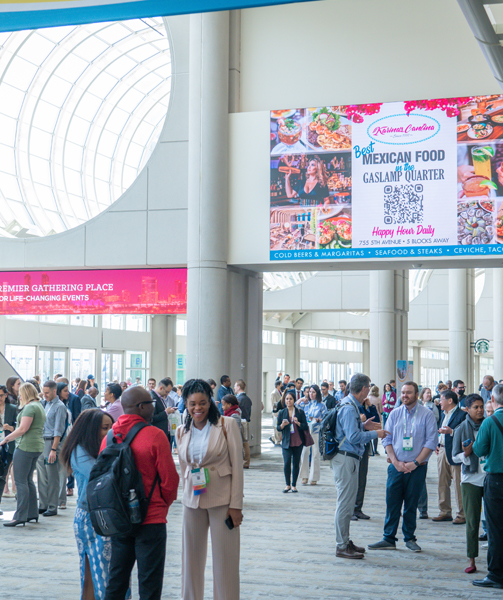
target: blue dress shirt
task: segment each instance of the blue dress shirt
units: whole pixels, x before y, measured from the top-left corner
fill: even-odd
[[[403,404],[391,412],[386,422],[385,429],[391,433],[382,442],[384,448],[391,444],[398,461],[409,462],[415,461],[424,447],[434,451],[438,443],[438,438],[437,423],[432,411],[418,403],[411,411]],[[405,423],[406,435],[412,437],[412,441],[413,445],[412,450],[403,450],[404,430],[404,417]]]
[[[363,456],[366,444],[377,437],[377,431],[365,431],[360,416],[360,409],[361,405],[351,393],[347,397],[343,398],[337,415],[336,438],[340,446],[340,450]]]

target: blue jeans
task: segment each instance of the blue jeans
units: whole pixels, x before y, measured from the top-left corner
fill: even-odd
[[[426,477],[427,469],[427,465],[422,465],[418,467],[411,473],[405,473],[399,472],[391,463],[388,468],[388,475],[386,489],[386,513],[384,529],[384,539],[391,543],[395,543],[398,538],[396,538],[400,518],[400,514],[403,504],[403,518],[402,529],[405,542],[412,540],[416,540],[415,534],[416,526],[416,515],[419,498],[423,489]]]

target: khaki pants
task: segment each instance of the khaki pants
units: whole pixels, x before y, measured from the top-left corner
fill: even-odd
[[[319,433],[311,433],[315,444],[312,446],[304,447],[301,460],[301,464],[300,475],[301,479],[307,479],[311,482],[318,482],[321,478],[319,443]],[[311,456],[311,463],[308,462]]]
[[[281,444],[282,434],[281,432],[277,430],[277,414],[279,413],[273,413],[272,418],[273,428],[273,432],[272,436],[275,441],[276,444]]]
[[[45,465],[44,461],[49,455],[53,444],[53,440],[44,440],[44,450],[37,460],[37,478],[39,497],[39,508],[57,512],[59,501],[60,503],[63,476],[62,473],[64,468],[59,460],[59,456],[62,445],[60,441],[56,452],[57,462]],[[66,480],[66,469],[65,471],[65,482]]]
[[[204,576],[207,554],[208,530],[212,531],[211,536],[213,575],[213,600],[236,600],[240,599],[239,582],[240,538],[240,527],[229,530],[225,523],[227,516],[228,506],[223,506],[207,509],[194,509],[183,506],[182,544],[182,600],[204,600]]]
[[[244,467],[245,468],[249,468],[250,464],[250,449],[249,442],[247,441],[243,443]]]
[[[438,457],[437,455],[438,475],[439,511],[441,516],[452,516],[451,499],[451,482],[454,481],[454,485],[456,500],[458,511],[456,516],[462,519],[465,519],[462,500],[461,487],[461,465],[451,465],[447,459],[444,447],[440,447]]]

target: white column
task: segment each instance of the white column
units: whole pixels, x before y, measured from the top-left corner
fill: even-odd
[[[288,373],[292,379],[294,379],[300,376],[300,330],[287,329],[285,332],[285,373]]]
[[[362,353],[363,373],[370,374],[370,344],[369,340],[363,340],[362,343],[363,352]],[[337,382],[335,382],[336,388],[337,386]]]
[[[408,360],[408,271],[388,271],[370,271],[370,370],[368,374],[375,383],[382,389],[385,383],[392,379],[396,379],[396,360]]]
[[[494,360],[494,376],[496,380],[503,378],[503,290],[503,269],[499,268],[492,270],[493,276],[493,334],[494,338],[493,342]]]
[[[471,269],[449,269],[449,378],[453,381],[457,379],[464,381],[468,392],[473,392],[473,381],[474,353],[470,346],[473,341],[474,321],[474,286],[473,273]]]
[[[190,15],[189,131],[189,166],[187,243],[188,247],[188,296],[187,377],[218,378],[228,370],[230,328],[232,324],[228,315],[227,256],[228,168],[228,110],[229,44],[229,13],[225,11]]]

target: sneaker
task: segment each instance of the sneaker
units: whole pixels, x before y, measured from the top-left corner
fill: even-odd
[[[269,436],[269,440],[273,443],[274,446],[276,443],[276,442],[274,438],[273,437],[272,435],[270,438]]]
[[[485,543],[481,545],[481,548],[485,549],[488,548],[488,543]]]
[[[3,512],[0,508],[0,516],[3,515]]]
[[[412,551],[417,553],[422,551],[421,547],[417,544],[417,542],[413,540],[410,540],[405,543],[405,544],[408,549]]]
[[[483,534],[479,535],[479,541],[487,541],[488,539],[487,533],[484,532]]]
[[[427,512],[424,512],[420,513],[419,519],[429,519],[428,513]]]
[[[348,546],[343,550],[337,549],[336,552],[336,557],[340,558],[355,559],[363,559],[364,555],[362,553],[356,552],[348,543]]]
[[[396,549],[396,543],[391,543],[383,539],[383,540],[374,544],[369,544],[368,547],[369,550],[387,550]]]

